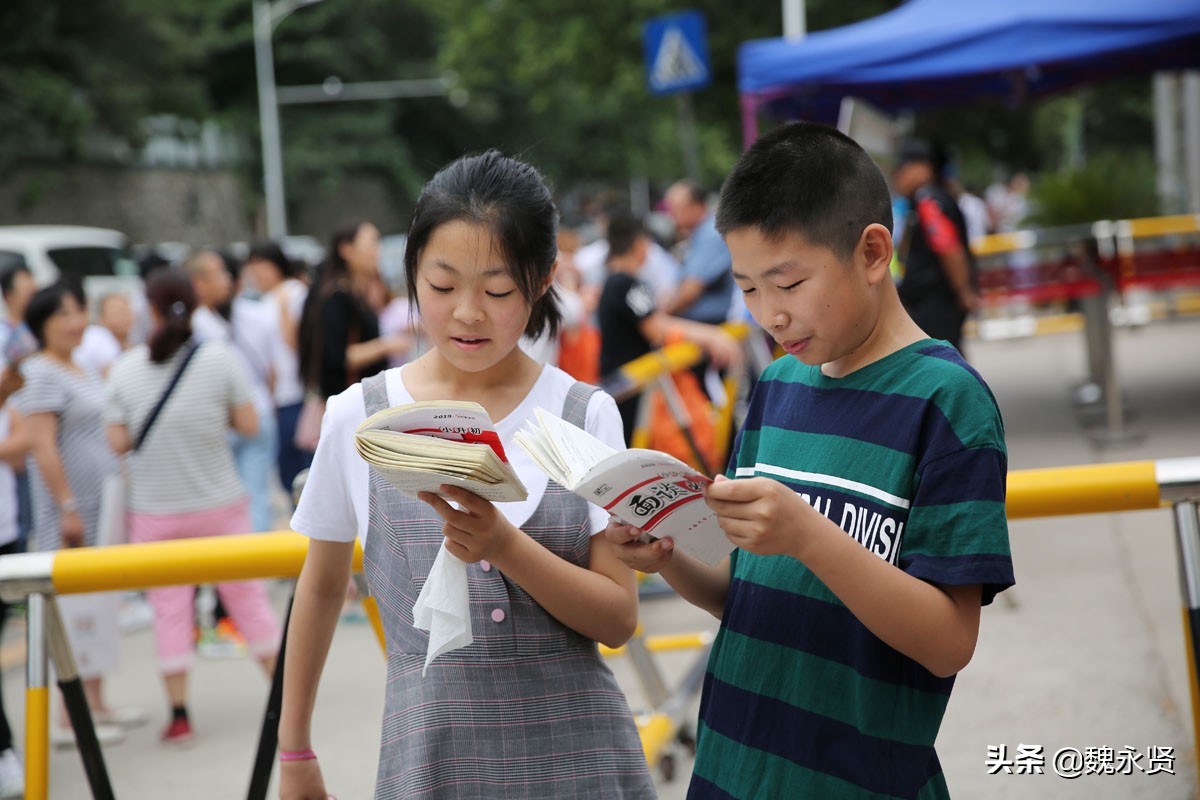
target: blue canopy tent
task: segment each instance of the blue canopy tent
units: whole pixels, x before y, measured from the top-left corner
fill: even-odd
[[[757,115],[761,111],[778,118],[834,119],[842,96],[858,96],[887,111],[913,110],[999,98],[1015,103],[1092,81],[1135,73],[1200,66],[1200,0],[912,0],[896,10],[856,24],[815,33],[801,40],[774,39],[745,42],[738,53],[738,78],[747,144],[757,137]]]

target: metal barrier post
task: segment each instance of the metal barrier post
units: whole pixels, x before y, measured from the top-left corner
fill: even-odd
[[[57,675],[57,680],[75,736],[77,746],[94,800],[114,800],[114,795],[80,677],[77,671],[64,624],[53,596],[46,596],[45,601],[45,620],[46,640]]]
[[[1175,503],[1174,509],[1179,555],[1185,644],[1188,660],[1189,683],[1191,692],[1194,736],[1194,747],[1200,757],[1200,688],[1197,671],[1200,660],[1200,517],[1197,512],[1197,504],[1193,500]]]
[[[1117,444],[1141,439],[1142,433],[1125,426],[1126,409],[1115,363],[1114,336],[1111,313],[1117,290],[1114,279],[1100,268],[1098,261],[1099,243],[1094,237],[1083,240],[1081,262],[1085,269],[1099,281],[1102,290],[1096,297],[1087,299],[1084,304],[1089,348],[1089,368],[1094,370],[1098,366],[1101,372],[1088,378],[1092,381],[1097,381],[1102,394],[1105,427],[1101,429],[1089,431],[1089,436],[1099,444]]]
[[[28,595],[26,609],[26,663],[25,796],[26,800],[47,800],[49,763],[48,752],[49,726],[49,701],[47,656],[45,644],[45,595],[38,593]]]
[[[248,800],[266,800],[269,785],[274,766],[278,740],[278,731],[282,700],[282,688],[287,637],[294,596],[294,585],[288,601],[282,627],[280,646],[276,658],[268,700],[264,716],[249,788],[247,796]]]

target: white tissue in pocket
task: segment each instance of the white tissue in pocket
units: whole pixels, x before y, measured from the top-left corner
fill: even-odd
[[[432,660],[445,653],[471,644],[473,640],[470,612],[466,564],[448,551],[443,543],[413,607],[414,626],[429,632],[429,641],[422,676],[424,676]]]

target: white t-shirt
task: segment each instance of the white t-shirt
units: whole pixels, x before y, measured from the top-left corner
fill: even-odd
[[[249,379],[255,411],[260,417],[273,416],[274,406],[269,382],[272,366],[273,351],[270,337],[276,333],[268,308],[258,301],[239,296],[234,298],[231,308],[231,322],[205,306],[197,307],[192,316],[193,337],[197,343],[224,342],[230,345],[241,362],[245,375]]]
[[[337,396],[329,398],[318,445],[301,499],[290,524],[293,530],[316,539],[349,542],[357,535],[362,542],[367,540],[369,467],[354,449],[353,432],[366,418],[361,384],[355,384]],[[525,501],[495,505],[512,524],[520,527],[528,520],[544,496],[548,478],[513,440],[515,433],[532,417],[537,406],[560,415],[569,390],[576,380],[554,366],[544,366],[538,379],[523,401],[507,416],[495,424],[509,461],[530,495]],[[622,422],[614,400],[601,390],[593,394],[587,407],[585,429],[615,449],[624,449]],[[389,405],[394,406],[414,401],[403,382],[404,366],[384,372]],[[606,527],[610,515],[598,506],[590,506],[593,535]]]
[[[273,338],[274,348],[273,360],[274,374],[274,402],[277,407],[291,406],[302,402],[304,398],[304,387],[299,376],[299,362],[297,350],[287,344],[283,336],[283,316],[280,306],[286,306],[292,325],[298,328],[308,290],[306,285],[295,279],[288,279],[271,291],[264,300],[271,310],[274,323],[279,331],[279,335]]]
[[[681,268],[679,263],[672,254],[655,242],[651,242],[648,248],[645,261],[639,273],[639,279],[652,289],[659,304],[664,304],[673,298],[679,284]],[[602,286],[608,273],[606,268],[609,246],[606,240],[601,239],[579,249],[573,256],[584,286]]]
[[[147,514],[176,514],[211,510],[232,505],[246,496],[234,464],[227,436],[232,409],[253,399],[241,359],[231,344],[214,340],[200,346],[131,463],[129,509]],[[132,441],[136,439],[178,368],[184,347],[162,364],[151,363],[147,346],[138,346],[125,352],[113,365],[109,374],[105,421],[125,425]]]
[[[103,379],[106,371],[113,361],[121,354],[123,349],[120,342],[110,330],[99,324],[93,324],[86,327],[81,343],[72,353],[72,362],[99,378]]]

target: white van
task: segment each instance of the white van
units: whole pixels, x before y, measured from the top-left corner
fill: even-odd
[[[128,240],[124,233],[114,230],[80,226],[31,225],[27,226],[0,226],[0,273],[13,265],[21,264],[28,267],[38,287],[47,285],[62,277],[81,281],[88,276],[138,276],[137,265],[127,255]]]
[[[128,237],[118,230],[81,226],[53,225],[30,225],[26,226],[0,226],[0,274],[17,264],[27,266],[39,289],[62,278],[74,281],[82,287],[89,301],[93,318],[96,312],[96,302],[106,294],[117,292],[129,294],[136,310],[144,304],[138,266],[128,255]]]

